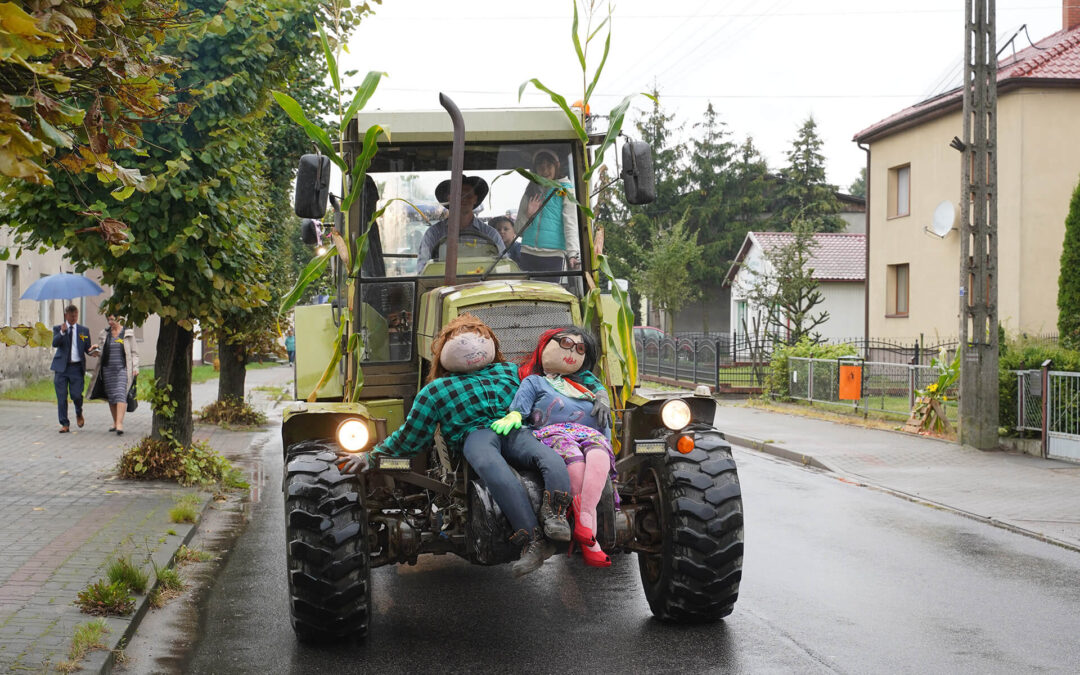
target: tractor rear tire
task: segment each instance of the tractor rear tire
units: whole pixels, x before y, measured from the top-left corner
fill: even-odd
[[[661,620],[682,623],[699,623],[715,621],[731,613],[737,598],[741,577],[744,533],[741,489],[729,444],[715,431],[696,432],[696,447],[687,455],[668,448],[666,455],[644,466],[640,478],[655,483],[657,491],[657,520],[661,529],[660,554],[638,553],[639,570],[646,596],[654,616]]]
[[[301,642],[316,643],[364,638],[367,632],[370,610],[370,564],[367,536],[367,517],[361,503],[354,475],[340,473],[336,463],[337,457],[330,442],[305,442],[289,446],[284,484],[288,579],[292,625]]]

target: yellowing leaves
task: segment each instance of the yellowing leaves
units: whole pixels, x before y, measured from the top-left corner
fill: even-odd
[[[30,37],[44,36],[53,38],[57,38],[38,29],[35,19],[13,3],[0,3],[0,26],[6,31],[15,35]]]
[[[125,185],[137,184],[138,178],[124,176],[107,154],[114,148],[133,149],[141,135],[139,119],[158,115],[166,104],[164,83],[156,76],[176,70],[172,59],[155,51],[165,34],[160,28],[172,26],[177,5],[165,2],[136,3],[129,0],[98,0],[90,5],[82,0],[51,0],[39,3],[0,2],[0,57],[6,65],[0,88],[0,175],[51,186],[47,170],[56,162],[69,171],[96,171],[104,181],[120,180]],[[96,156],[87,158],[80,143],[90,144]],[[33,141],[20,137],[20,130],[33,135]],[[22,7],[32,7],[32,15]]]

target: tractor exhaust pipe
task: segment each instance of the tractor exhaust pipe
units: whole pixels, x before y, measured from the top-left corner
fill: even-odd
[[[446,243],[444,285],[456,285],[456,275],[461,213],[461,196],[463,173],[465,123],[459,108],[446,94],[440,92],[439,97],[440,103],[449,114],[453,125],[453,141],[451,163],[451,181],[448,231]]]

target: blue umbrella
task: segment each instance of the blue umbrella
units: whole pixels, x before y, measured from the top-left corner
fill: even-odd
[[[55,299],[70,299],[78,297],[101,294],[104,290],[92,280],[83,276],[67,273],[61,273],[43,277],[33,283],[22,295],[20,299],[41,301]]]

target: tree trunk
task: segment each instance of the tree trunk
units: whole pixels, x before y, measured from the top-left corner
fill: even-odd
[[[156,388],[162,388],[171,384],[169,396],[176,405],[174,413],[167,417],[155,410],[153,417],[151,437],[157,440],[163,439],[166,433],[186,448],[191,445],[193,428],[191,389],[193,333],[172,321],[162,319],[158,337],[154,376]]]
[[[223,401],[229,398],[244,400],[245,390],[246,368],[248,360],[247,350],[243,345],[234,343],[226,339],[219,342],[219,358],[220,368],[217,401]]]

